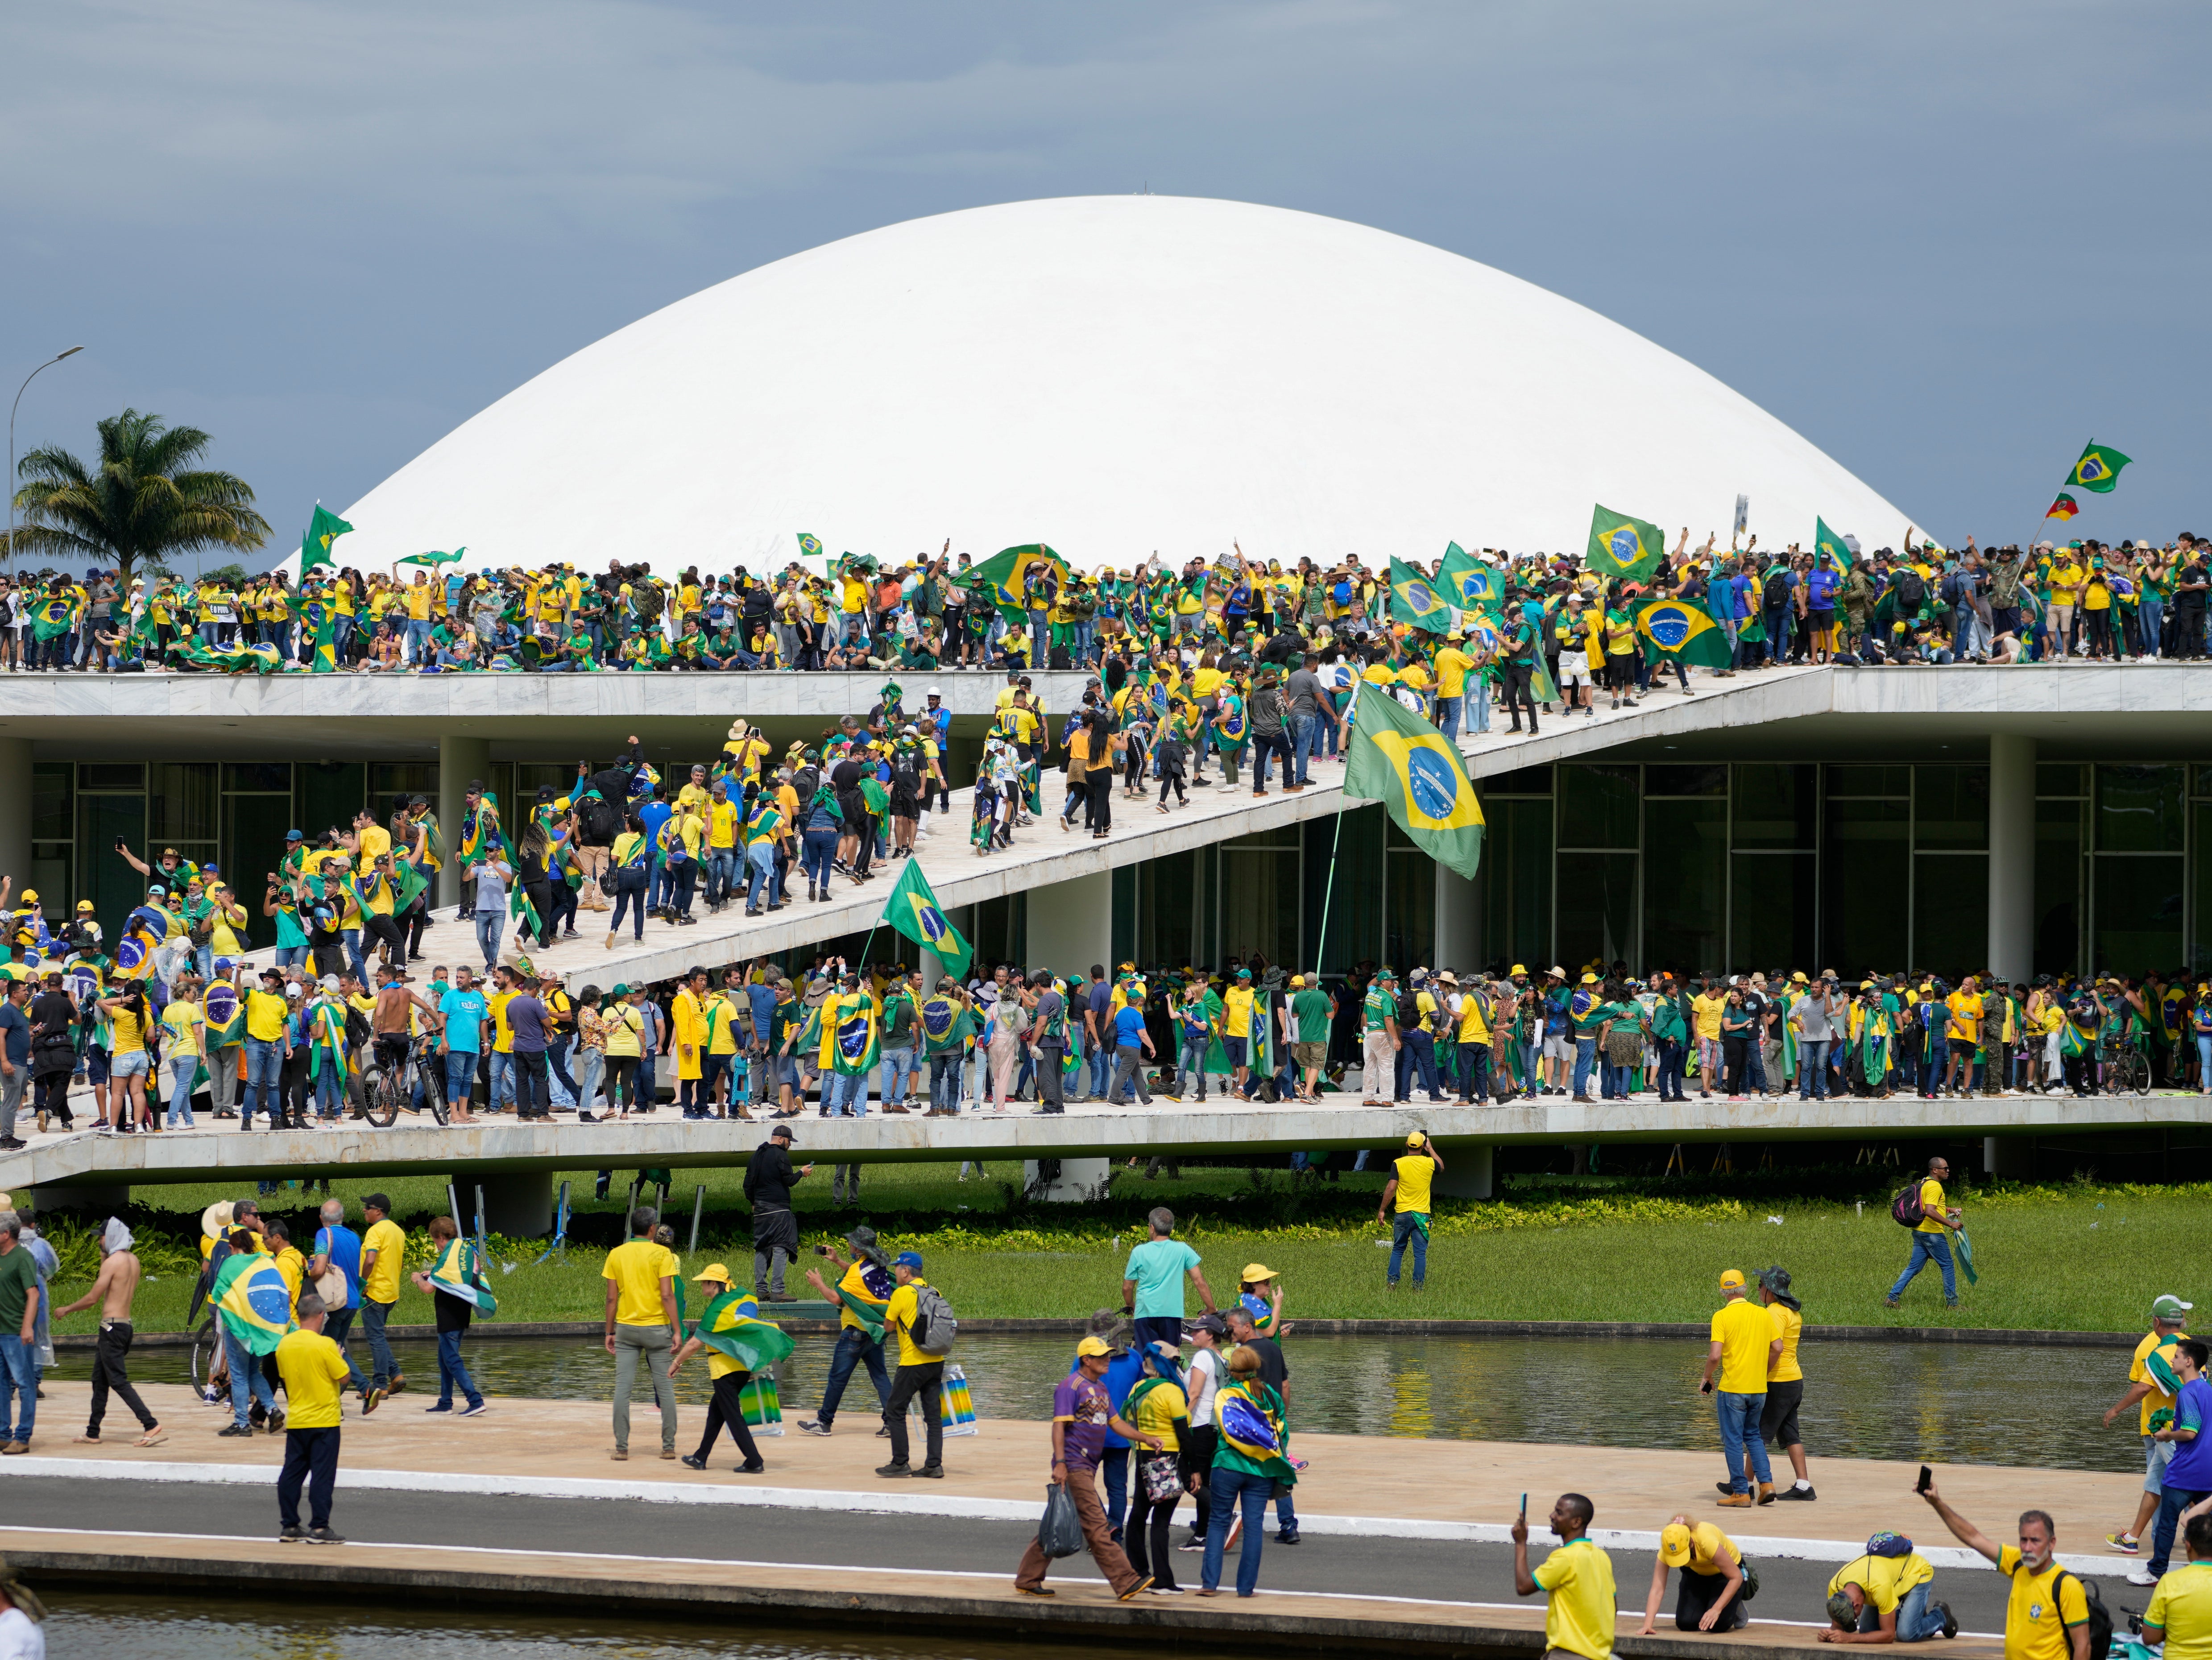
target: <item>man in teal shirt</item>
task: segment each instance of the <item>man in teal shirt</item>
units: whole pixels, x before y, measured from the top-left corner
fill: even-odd
[[[1213,1297],[1200,1268],[1201,1259],[1188,1243],[1171,1238],[1176,1221],[1170,1210],[1159,1207],[1149,1214],[1150,1237],[1130,1252],[1123,1286],[1125,1307],[1133,1314],[1137,1341],[1180,1345],[1183,1331],[1183,1277],[1187,1273],[1200,1297],[1206,1314],[1214,1312]]]

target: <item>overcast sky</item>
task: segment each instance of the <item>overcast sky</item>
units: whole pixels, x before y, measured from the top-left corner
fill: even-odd
[[[2077,535],[2212,532],[2205,499],[2212,126],[2203,101],[2212,7],[2167,4],[1555,5],[1367,3],[849,5],[799,23],[758,3],[305,3],[299,0],[81,0],[0,11],[3,389],[64,344],[88,350],[43,374],[23,399],[16,445],[94,447],[93,421],[130,404],[213,433],[213,462],[246,477],[287,549],[317,499],[341,507],[531,374],[651,310],[759,264],[882,223],[1039,196],[1139,191],[1239,198],[1370,223],[1484,261],[1587,304],[1700,365],[1786,421],[1948,542],[2024,537],[2091,436],[2136,457],[2114,497],[2085,502]]]

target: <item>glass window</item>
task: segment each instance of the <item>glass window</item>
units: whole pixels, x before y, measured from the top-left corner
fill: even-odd
[[[1192,849],[1154,859],[1137,867],[1140,898],[1139,942],[1133,959],[1142,964],[1181,966],[1200,962],[1198,922],[1203,902],[1200,850]]]
[[[2212,766],[2197,766],[2192,772],[2193,781],[2192,793],[2199,797],[2212,796]]]
[[[1651,796],[1708,796],[1726,795],[1728,788],[1728,769],[1725,764],[1652,764],[1645,769],[1645,794]]]
[[[230,763],[224,765],[222,787],[227,793],[288,794],[292,787],[290,763]]]
[[[267,875],[276,871],[286,848],[285,834],[291,826],[292,805],[289,795],[234,794],[222,797],[223,843],[228,860],[226,869],[234,891],[248,911],[252,942],[256,947],[275,944],[275,921],[259,914]]]
[[[1340,819],[1313,819],[1303,826],[1307,841],[1304,865],[1307,912],[1325,973],[1343,974],[1362,960],[1382,961],[1385,907],[1384,844],[1385,810],[1378,804],[1347,811]],[[1492,813],[1482,865],[1488,867],[1495,848],[1498,814]],[[1548,801],[1521,805],[1520,812],[1533,806],[1549,822]],[[1213,962],[1212,954],[1202,954],[1196,961]],[[1327,911],[1325,939],[1322,937],[1323,909]]]
[[[2036,830],[2033,967],[2036,975],[2071,973],[2081,965],[2081,896],[2084,805],[2080,800],[2061,800],[2038,802]],[[2212,924],[2212,912],[2200,913]]]
[[[1903,800],[1831,800],[1826,807],[1822,871],[1823,964],[1850,977],[1862,977],[1868,970],[1890,970],[1906,959],[1911,869],[1908,843],[1908,804]]]
[[[2190,929],[2191,948],[2189,962],[2193,975],[2212,974],[2212,802],[2194,806],[2196,858],[2193,862],[2193,911]]]
[[[1499,774],[1478,781],[1478,789],[1484,794],[1549,795],[1553,788],[1552,767],[1545,765],[1521,769]]]
[[[144,766],[141,763],[84,763],[79,766],[78,788],[84,791],[140,791],[145,787]]]
[[[1597,958],[1607,963],[1634,958],[1636,854],[1561,853],[1557,858],[1557,958],[1574,977],[1586,962]]]
[[[1486,959],[1510,964],[1517,961],[1536,970],[1556,959],[1552,946],[1553,836],[1552,807],[1549,800],[1500,800],[1486,808],[1487,820],[1480,873]]]
[[[296,769],[298,784],[294,824],[304,830],[311,845],[319,845],[323,832],[329,828],[349,829],[366,801],[366,766],[360,763],[321,762],[301,763]],[[448,841],[458,835],[458,825],[446,828]],[[500,795],[503,805],[512,801],[511,790]],[[510,813],[501,815],[510,825],[514,822]]]
[[[33,794],[31,835],[35,841],[55,841],[70,839],[72,829],[72,768],[68,763],[34,764],[33,787]]]
[[[2182,850],[2182,769],[2179,766],[2100,765],[2096,767],[2096,848],[2099,852],[2178,853]],[[2142,972],[2148,964],[2129,972]]]
[[[1386,860],[1388,891],[1383,958],[1404,972],[1408,966],[1434,964],[1437,863],[1426,854],[1416,852],[1392,852]],[[1291,954],[1273,959],[1287,964],[1294,959],[1297,936],[1293,927],[1290,948]]]
[[[212,763],[167,763],[154,765],[153,791],[149,803],[149,836],[166,842],[186,841],[215,841],[217,832],[217,766]]]
[[[1916,846],[1923,849],[1985,849],[1988,844],[1989,781],[1986,766],[1924,765],[1914,768],[1917,792],[1915,821]]]
[[[1638,844],[1638,769],[1634,765],[1576,766],[1559,768],[1560,788],[1559,844],[1563,847],[1634,849]]]
[[[1959,976],[1984,966],[1988,954],[1988,861],[1986,854],[1920,854],[1915,856],[1916,890],[1913,905],[1913,946],[1909,965],[1917,971],[1938,973],[1955,983]]]
[[[1745,763],[1735,768],[1733,846],[1741,848],[1808,850],[1816,846],[1816,769],[1810,764]]]
[[[1910,793],[1910,768],[1903,765],[1837,764],[1827,767],[1827,794],[1831,797],[1903,797]]]
[[[2037,767],[2037,792],[2039,797],[2076,797],[2086,794],[2084,769],[2080,763],[2039,763]]]
[[[1297,884],[1299,860],[1295,850],[1253,849],[1238,842],[1224,844],[1218,868],[1223,875],[1218,910],[1221,933],[1219,955],[1245,957],[1259,952],[1271,963],[1292,964],[1297,960],[1299,915]]]
[[[1725,966],[1723,931],[1726,914],[1727,802],[1720,799],[1662,799],[1645,802],[1644,965],[1693,972]]]
[[[2183,962],[2183,858],[2178,855],[2094,859],[2091,971],[2136,975],[2171,968]]]
[[[1727,965],[1735,971],[1798,967],[1812,973],[1816,956],[1817,895],[1814,854],[1808,853],[1737,853],[1731,857],[1730,950]]]

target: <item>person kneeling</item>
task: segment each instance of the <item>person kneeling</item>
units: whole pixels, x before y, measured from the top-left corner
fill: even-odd
[[[1956,1620],[1947,1604],[1931,1600],[1933,1566],[1913,1550],[1911,1540],[1885,1531],[1869,1537],[1866,1553],[1841,1567],[1828,1583],[1826,1608],[1832,1625],[1818,1633],[1820,1641],[1865,1644],[1911,1643],[1956,1635]]]
[[[1694,1523],[1686,1514],[1676,1514],[1662,1527],[1640,1636],[1653,1636],[1669,1569],[1680,1571],[1675,1618],[1676,1629],[1686,1632],[1728,1632],[1742,1628],[1750,1622],[1744,1604],[1756,1591],[1757,1579],[1745,1571],[1741,1552],[1725,1533],[1711,1523]]]

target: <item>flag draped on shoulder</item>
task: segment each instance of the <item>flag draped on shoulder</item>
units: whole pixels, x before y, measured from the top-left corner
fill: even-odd
[[[2115,489],[2120,471],[2131,461],[2131,458],[2112,448],[2092,442],[2087,447],[2070,473],[2066,483],[2100,494],[2109,493]]]
[[[1655,525],[1613,512],[1601,505],[1595,506],[1584,561],[1589,569],[1601,575],[1629,581],[1642,581],[1656,571],[1664,554],[1664,537]]]
[[[1636,632],[1645,642],[1647,655],[1656,660],[1674,660],[1687,665],[1718,668],[1729,667],[1731,655],[1727,635],[1705,609],[1679,599],[1668,599],[1649,602],[1636,608]]]
[[[980,587],[1001,612],[1012,616],[1026,616],[1031,587],[1049,574],[1055,593],[1066,587],[1070,571],[1066,562],[1047,544],[1027,544],[1007,549],[974,566],[960,581],[971,588]]]
[[[1285,1432],[1277,1393],[1255,1378],[1223,1384],[1217,1395],[1216,1415],[1221,1439],[1227,1448],[1250,1472],[1288,1484],[1295,1483],[1297,1474],[1285,1453]]]
[[[1382,801],[1391,818],[1433,858],[1471,880],[1477,874],[1485,823],[1471,781],[1453,745],[1437,728],[1386,695],[1369,695],[1374,689],[1363,681],[1354,695],[1355,721],[1346,751],[1346,793],[1348,797]]]
[[[487,1317],[496,1315],[497,1304],[483,1268],[483,1259],[476,1244],[458,1237],[447,1241],[429,1274],[434,1290],[451,1294],[473,1305],[477,1312]]]
[[[1389,565],[1392,620],[1438,635],[1449,631],[1452,606],[1420,569],[1393,556]]]
[[[867,1073],[878,1056],[878,1031],[874,1001],[864,992],[849,994],[832,993],[815,1012],[807,1029],[817,1037],[817,1063],[818,1071],[851,1076]]]
[[[734,1287],[712,1300],[701,1313],[694,1331],[700,1342],[754,1373],[764,1372],[793,1352],[793,1341],[777,1324],[760,1318],[757,1301],[752,1292]]]
[[[946,918],[917,860],[908,860],[888,897],[884,920],[894,930],[914,943],[935,953],[955,978],[964,980],[973,957],[972,947]]]
[[[273,1256],[240,1252],[226,1259],[216,1275],[210,1298],[228,1333],[258,1357],[270,1353],[294,1327],[289,1286]]]

